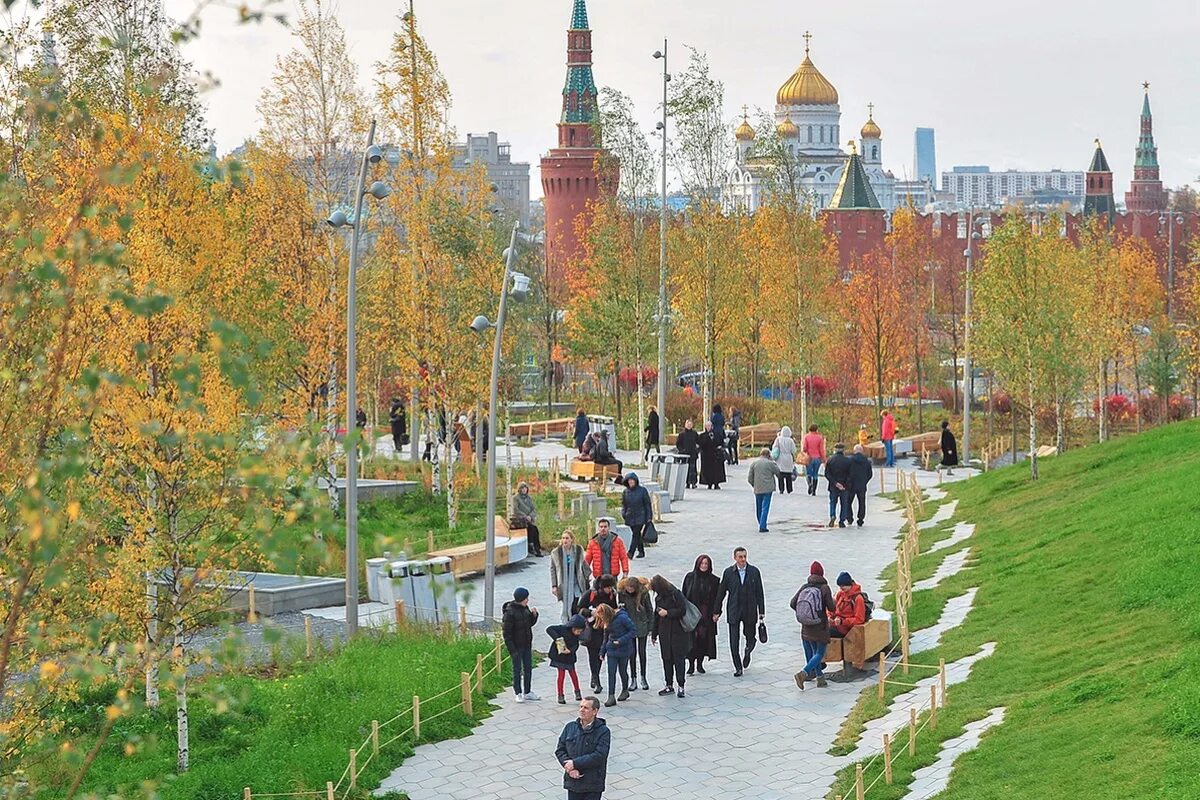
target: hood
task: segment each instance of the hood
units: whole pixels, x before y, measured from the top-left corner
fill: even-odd
[[[780,436],[789,438],[792,437],[792,431],[790,427],[785,425],[781,429]]]
[[[592,725],[592,730],[601,730],[608,727],[604,718],[597,716]],[[582,729],[583,725],[578,717],[575,721]]]
[[[514,600],[509,600],[504,603],[502,607],[502,614],[507,614],[511,607],[520,605]]]
[[[828,581],[823,575],[809,575],[806,585],[813,586],[828,586]]]
[[[636,488],[640,485],[640,481],[636,473],[630,471],[625,477],[623,483],[629,488]],[[630,480],[634,480],[634,487],[628,487],[628,483]]]
[[[579,614],[575,614],[567,621],[567,628],[580,629],[586,628],[587,623],[584,617]]]
[[[524,489],[524,490],[528,491],[530,487],[528,483],[523,481],[518,484],[517,490],[518,494]]]
[[[851,595],[861,594],[862,592],[861,586],[857,583],[851,583],[849,586],[839,587],[839,594],[845,593]]]

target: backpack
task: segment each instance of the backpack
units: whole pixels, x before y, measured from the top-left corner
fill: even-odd
[[[827,618],[824,612],[824,606],[821,589],[817,586],[807,585],[800,590],[795,607],[795,615],[798,622],[803,625],[816,625],[825,623]]]
[[[866,621],[871,620],[875,606],[874,602],[871,600],[865,592],[860,592],[858,596],[862,597],[865,609],[865,617]]]

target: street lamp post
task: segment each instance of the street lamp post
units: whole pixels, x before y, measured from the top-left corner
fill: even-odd
[[[529,278],[512,270],[515,257],[520,225],[519,220],[513,227],[509,246],[505,252],[505,268],[496,322],[492,323],[483,315],[477,316],[471,324],[471,329],[480,335],[490,328],[495,328],[493,348],[488,417],[487,448],[487,480],[484,601],[484,617],[490,623],[494,621],[495,567],[495,523],[497,474],[495,436],[497,421],[498,389],[502,335],[506,317],[510,279],[513,283],[512,292],[515,299],[522,299],[528,294]]]
[[[1168,260],[1167,283],[1167,319],[1173,321],[1175,281],[1174,254],[1174,227],[1176,223],[1182,224],[1184,220],[1183,216],[1169,212],[1159,217],[1160,233],[1164,224],[1166,225],[1168,234]]]
[[[382,181],[375,181],[368,189],[365,184],[369,167],[380,162],[383,155],[382,149],[374,143],[376,122],[372,119],[368,132],[367,147],[362,156],[355,196],[353,219],[348,218],[342,210],[334,211],[326,221],[334,228],[351,226],[351,243],[348,272],[347,295],[347,415],[346,432],[347,456],[346,485],[346,581],[345,586],[347,631],[349,636],[355,635],[358,627],[358,608],[357,473],[358,454],[356,384],[356,278],[364,196],[369,194],[380,201],[390,195],[390,189]]]
[[[668,314],[667,281],[667,145],[668,87],[671,77],[668,71],[667,47],[668,39],[664,38],[663,50],[654,52],[654,58],[663,60],[663,92],[662,121],[656,125],[662,136],[661,163],[660,235],[659,292],[658,305],[658,355],[657,404],[660,420],[665,421],[667,389],[666,343]],[[665,444],[666,425],[660,422],[659,431],[659,444]]]
[[[972,277],[973,255],[974,244],[980,238],[980,234],[974,230],[975,220],[973,214],[968,226],[968,244],[964,252],[966,263],[966,279],[964,313],[964,339],[963,378],[964,400],[963,441],[963,467],[970,466],[970,444],[971,410],[973,398],[973,369],[970,338],[971,329]]]

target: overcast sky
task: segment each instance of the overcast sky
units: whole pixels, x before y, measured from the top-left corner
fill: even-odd
[[[597,83],[629,93],[648,129],[652,128],[661,91],[660,64],[650,56],[669,36],[673,70],[685,65],[685,45],[705,51],[726,90],[727,112],[731,120],[743,103],[770,109],[776,91],[803,59],[803,31],[812,30],[812,61],[839,90],[844,139],[857,132],[872,101],[883,133],[884,162],[900,179],[912,174],[912,132],[917,125],[936,129],[939,172],[958,164],[988,164],[994,169],[1086,169],[1099,136],[1113,170],[1118,198],[1131,177],[1144,79],[1149,81],[1162,176],[1169,188],[1197,180],[1200,170],[1200,49],[1200,4],[1195,0],[1012,0],[1002,4],[946,0],[860,0],[850,3],[768,0],[589,0]],[[565,35],[573,0],[415,0],[420,27],[438,56],[455,98],[451,119],[459,134],[495,131],[512,143],[514,159],[533,163],[533,195],[539,196],[537,160],[554,142],[565,70]],[[293,47],[288,29],[274,23],[238,26],[227,9],[211,8],[204,15],[204,35],[185,50],[198,69],[211,71],[222,84],[207,94],[208,118],[223,153],[253,135],[260,125],[254,106],[278,56]],[[384,55],[408,0],[340,0],[339,14],[366,85],[374,62]],[[192,7],[196,0],[166,0],[174,13]],[[284,0],[276,8],[294,16],[296,0]]]

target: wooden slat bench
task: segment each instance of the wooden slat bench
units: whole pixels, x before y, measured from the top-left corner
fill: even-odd
[[[570,462],[570,477],[587,481],[598,480],[606,480],[617,477],[618,471],[616,464],[599,465],[591,461],[583,461],[577,458]]]
[[[829,663],[848,660],[856,669],[863,669],[866,662],[885,649],[890,642],[890,626],[886,620],[872,619],[865,624],[853,627],[844,638],[833,637],[826,651],[825,660]]]

